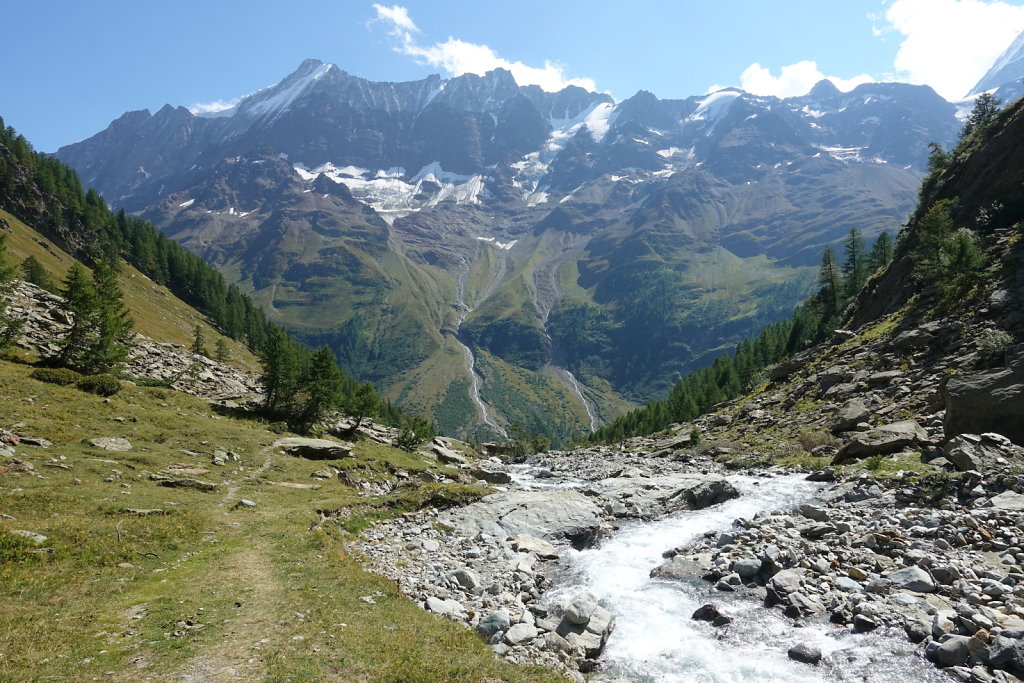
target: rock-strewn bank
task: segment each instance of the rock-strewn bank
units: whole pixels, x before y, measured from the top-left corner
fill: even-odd
[[[651,517],[679,510],[701,508],[738,496],[737,490],[720,474],[690,472],[681,464],[665,460],[651,465],[635,455],[608,452],[602,463],[608,467],[574,469],[579,478],[593,478],[574,490],[514,484],[471,505],[447,511],[426,510],[375,526],[354,546],[368,558],[372,567],[395,580],[404,593],[427,609],[475,628],[499,655],[515,662],[529,662],[559,668],[576,679],[593,667],[615,625],[615,616],[597,604],[593,596],[581,592],[555,602],[545,597],[554,561],[571,546],[587,548],[612,531],[618,518]],[[556,460],[563,466],[573,463],[573,456],[554,454],[539,460]]]

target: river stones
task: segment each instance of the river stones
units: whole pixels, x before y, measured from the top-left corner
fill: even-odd
[[[922,593],[927,593],[935,591],[936,587],[934,582],[929,574],[924,570],[917,566],[913,566],[893,572],[886,577],[896,588]]]
[[[510,539],[513,548],[519,552],[530,553],[541,559],[558,559],[559,555],[558,551],[552,544],[547,541],[524,534],[517,534]]]
[[[507,631],[510,627],[510,618],[508,613],[503,610],[495,610],[486,615],[481,618],[476,627],[476,631],[486,639],[489,639],[497,633]]]
[[[789,658],[799,662],[812,665],[816,665],[821,661],[822,657],[821,650],[812,646],[802,643],[790,648],[787,653]]]
[[[591,499],[575,491],[515,491],[490,495],[466,507],[446,511],[437,517],[440,524],[460,535],[470,537],[485,534],[498,538],[524,534],[547,540],[565,539],[578,549],[587,548],[595,540],[601,524],[600,511]]]

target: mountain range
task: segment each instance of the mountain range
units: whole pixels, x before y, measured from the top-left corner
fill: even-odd
[[[663,100],[644,90],[623,101],[572,86],[556,93],[518,84],[507,70],[398,83],[370,82],[316,60],[307,60],[279,83],[246,96],[224,112],[196,114],[183,107],[127,112],[99,134],[56,152],[113,205],[143,217],[221,270],[303,340],[330,344],[347,369],[411,411],[432,415],[443,433],[483,437],[503,434],[515,422],[560,441],[609,419],[625,408],[663,394],[679,375],[700,366],[745,335],[784,315],[810,291],[820,251],[858,227],[868,238],[884,230],[896,232],[914,204],[932,141],[950,147],[961,129],[956,107],[926,86],[872,82],[845,93],[823,80],[805,96],[780,99],[729,89],[679,100]]]

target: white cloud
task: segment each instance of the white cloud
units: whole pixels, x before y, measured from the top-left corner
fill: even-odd
[[[752,64],[740,74],[740,88],[753,94],[781,97],[788,97],[804,95],[818,82],[824,79],[830,80],[840,91],[848,91],[861,84],[875,81],[873,77],[863,74],[847,79],[825,75],[818,68],[815,61],[805,60],[781,67],[778,77],[774,76],[769,69],[757,63]]]
[[[234,107],[238,102],[240,97],[229,101],[219,100],[207,103],[197,103],[190,106],[189,109],[193,114],[200,114],[217,113]]]
[[[596,92],[596,83],[591,78],[571,78],[567,76],[565,66],[556,62],[545,61],[543,67],[529,66],[520,61],[510,61],[500,56],[487,45],[471,43],[450,37],[447,41],[425,46],[420,45],[413,36],[420,31],[409,16],[406,8],[397,5],[389,7],[376,4],[372,5],[377,13],[375,20],[390,24],[389,34],[400,41],[394,49],[398,52],[415,58],[421,63],[443,69],[451,76],[456,77],[468,73],[482,75],[495,68],[504,68],[511,72],[517,83],[521,85],[536,85],[549,92],[556,92],[568,86],[573,85]]]
[[[895,0],[885,11],[883,24],[875,26],[875,34],[900,33],[903,38],[894,61],[894,80],[929,85],[947,99],[962,99],[1020,32],[1024,30],[1024,7],[1012,5],[1000,0]]]
[[[397,33],[406,32],[413,33],[420,32],[418,28],[409,16],[407,8],[398,5],[394,5],[389,7],[378,4],[373,4],[376,14],[376,20],[385,22],[393,25],[392,33],[399,32]]]

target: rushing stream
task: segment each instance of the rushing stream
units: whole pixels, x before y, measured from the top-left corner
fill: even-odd
[[[696,576],[691,584],[649,578],[650,569],[664,562],[662,551],[692,542],[708,531],[728,530],[736,518],[752,518],[757,512],[790,509],[812,498],[818,487],[796,476],[775,478],[737,477],[731,479],[742,492],[742,497],[705,510],[684,512],[656,522],[627,524],[598,548],[569,553],[551,597],[588,591],[616,616],[617,622],[601,660],[608,663],[606,675],[651,683],[781,681],[872,681],[899,683],[907,681],[949,681],[915,654],[915,647],[898,635],[879,633],[850,635],[821,620],[809,620],[798,629],[776,609],[767,609],[753,599],[708,591],[710,585]],[[734,621],[722,630],[691,619],[693,611],[712,600]],[[818,668],[788,660],[787,649],[799,642],[819,648],[827,658]]]

